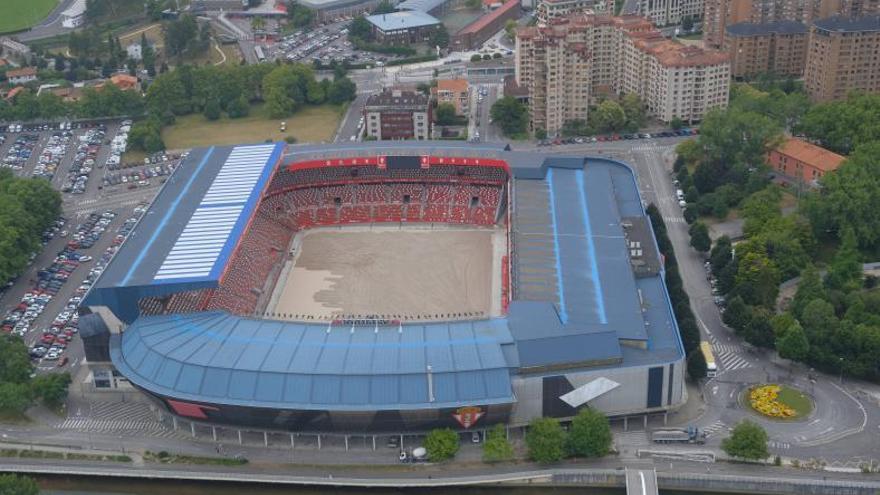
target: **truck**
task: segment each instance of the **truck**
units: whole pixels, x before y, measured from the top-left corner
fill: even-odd
[[[707,372],[706,376],[713,379],[717,374],[717,367],[710,343],[706,341],[701,341],[700,348],[705,360],[707,368]]]
[[[706,437],[705,432],[701,432],[697,427],[691,426],[686,428],[657,430],[652,433],[652,442],[663,444],[677,443],[700,444],[704,444]]]

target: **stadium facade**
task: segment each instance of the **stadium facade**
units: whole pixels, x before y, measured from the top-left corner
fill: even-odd
[[[663,267],[632,169],[611,159],[516,152],[501,146],[431,142],[384,142],[284,147],[281,143],[195,149],[172,175],[83,301],[80,326],[92,370],[113,370],[176,415],[200,421],[300,431],[375,432],[419,431],[435,427],[480,428],[499,422],[521,425],[538,416],[570,417],[585,405],[615,416],[658,413],[677,407],[686,399],[684,353],[663,279]],[[266,305],[268,287],[276,281],[296,233],[319,227],[375,224],[461,224],[506,230],[508,249],[499,259],[501,311],[499,315],[461,313],[315,316],[273,313]]]

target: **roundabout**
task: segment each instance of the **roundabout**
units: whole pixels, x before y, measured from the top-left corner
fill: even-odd
[[[808,395],[795,388],[785,385],[771,383],[758,385],[748,388],[745,394],[744,401],[752,411],[766,418],[777,420],[800,420],[810,415],[814,408],[813,401]]]

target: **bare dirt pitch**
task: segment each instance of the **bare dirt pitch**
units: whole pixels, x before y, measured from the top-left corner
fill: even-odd
[[[440,229],[436,230],[365,227],[351,227],[339,229],[320,229],[303,232],[293,241],[294,256],[282,272],[267,310],[298,319],[305,317],[324,320],[343,317],[375,315],[406,320],[456,319],[465,317],[462,312],[488,316],[493,310],[494,289],[500,285],[493,280],[501,270],[493,269],[495,264],[500,265],[499,245],[504,245],[503,231],[483,229]]]

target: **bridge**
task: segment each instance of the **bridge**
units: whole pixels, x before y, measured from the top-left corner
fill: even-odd
[[[659,495],[657,483],[656,473],[655,469],[638,469],[626,468],[625,474],[626,482],[626,489],[627,495]]]

